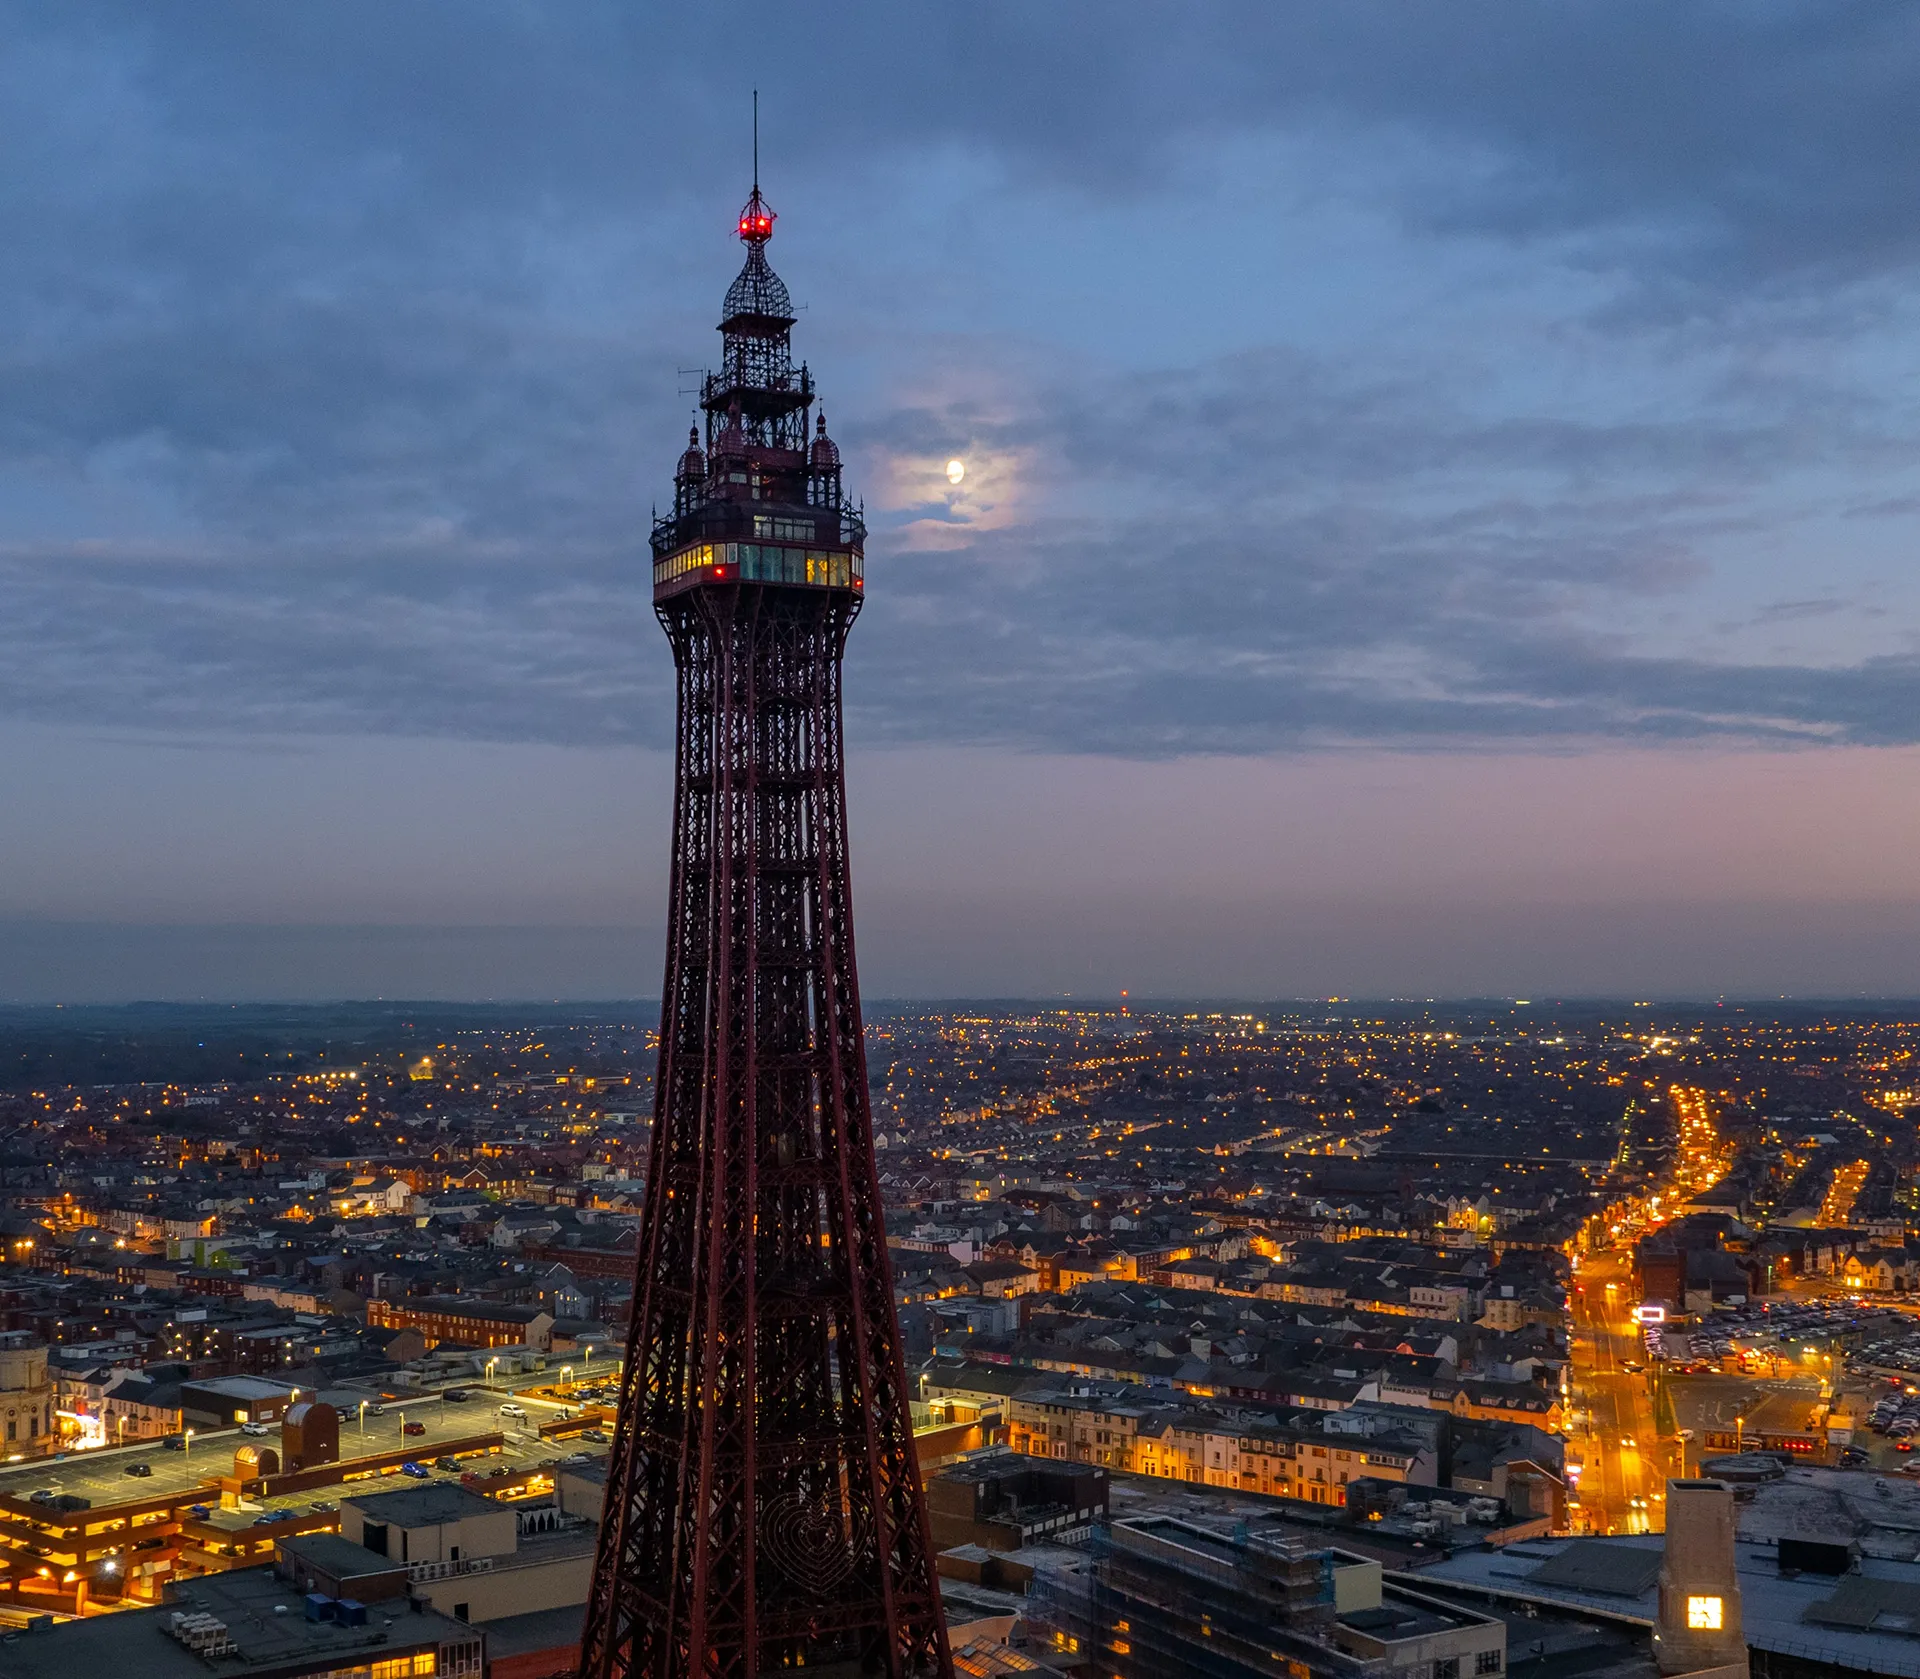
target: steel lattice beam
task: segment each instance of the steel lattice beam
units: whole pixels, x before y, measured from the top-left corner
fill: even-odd
[[[620,1406],[582,1652],[582,1679],[751,1679],[792,1669],[904,1679],[951,1679],[892,1289],[874,1152],[852,926],[842,742],[842,650],[860,603],[859,519],[841,499],[838,458],[823,432],[808,456],[785,434],[716,444],[711,465],[691,448],[677,480],[675,514],[655,528],[656,561],[715,535],[763,534],[773,513],[809,521],[801,538],[849,556],[840,587],[758,583],[657,565],[656,610],[673,648],[677,678],[676,775],[670,905],[653,1136]],[[729,368],[786,368],[786,322],[757,315],[738,331],[779,337],[757,361],[729,339]],[[764,253],[754,248],[747,273],[765,290]]]

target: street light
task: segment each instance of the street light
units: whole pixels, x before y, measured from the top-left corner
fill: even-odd
[[[191,1441],[195,1431],[189,1427],[184,1430],[183,1439],[183,1459],[190,1456]]]
[[[490,1391],[494,1385],[493,1373],[499,1361],[496,1356],[488,1360],[485,1367],[485,1376],[487,1385]]]
[[[563,1392],[570,1385],[574,1368],[570,1365],[563,1365],[560,1372],[562,1380],[561,1384]]]
[[[366,1434],[365,1423],[365,1417],[369,1401],[364,1399],[359,1402],[358,1411],[359,1431],[362,1436]]]

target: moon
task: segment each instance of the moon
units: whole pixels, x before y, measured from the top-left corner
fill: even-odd
[[[945,470],[949,483],[956,486],[961,483],[965,475],[965,464],[962,460],[956,458],[948,461]]]

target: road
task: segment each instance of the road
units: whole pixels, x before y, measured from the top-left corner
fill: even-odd
[[[1646,1362],[1641,1332],[1631,1317],[1634,1300],[1630,1258],[1624,1253],[1600,1252],[1585,1259],[1573,1297],[1572,1441],[1568,1452],[1584,1458],[1578,1497],[1588,1525],[1596,1533],[1639,1533],[1664,1529],[1665,1479],[1680,1472],[1681,1441],[1658,1438],[1647,1375],[1626,1370],[1627,1362]]]

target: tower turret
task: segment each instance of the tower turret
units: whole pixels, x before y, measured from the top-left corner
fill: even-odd
[[[809,419],[816,396],[808,368],[792,363],[791,332],[796,318],[787,288],[765,258],[776,217],[756,183],[735,224],[748,256],[722,302],[720,367],[701,381],[706,447],[701,451],[697,429],[677,471],[673,512],[656,522],[652,535],[656,603],[700,583],[773,582],[861,591],[864,586],[864,521],[845,498],[839,450],[825,434],[824,415],[809,448]]]

